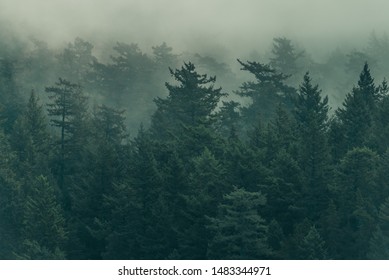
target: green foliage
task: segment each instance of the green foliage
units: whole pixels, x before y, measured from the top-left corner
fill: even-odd
[[[343,106],[330,118],[329,101],[306,73],[298,90],[289,86],[297,84],[297,76],[309,67],[325,93],[332,94],[333,104],[339,103],[347,91],[354,71],[368,58],[375,71],[386,67],[377,55],[387,56],[385,38],[373,38],[366,52],[356,51],[347,56],[338,50],[325,63],[313,63],[308,56],[299,52],[289,39],[275,37],[270,64],[238,61],[244,72],[253,75],[254,80],[242,84],[234,96],[229,96],[220,88],[219,83],[232,92],[235,88],[235,75],[227,64],[209,56],[186,54],[199,68],[190,62],[175,70],[179,56],[165,43],[152,48],[152,56],[143,52],[137,44],[116,43],[111,56],[102,49],[100,54],[109,57],[105,63],[93,55],[94,45],[78,37],[62,50],[50,50],[46,43],[31,39],[32,45],[10,49],[3,39],[0,49],[0,259],[187,259],[388,259],[389,176],[388,121],[389,103],[387,82],[376,85],[366,62],[356,85],[346,97]],[[52,86],[46,88],[46,97],[35,94],[54,82],[56,75],[62,77]],[[41,104],[48,103],[46,113]],[[207,71],[219,77],[205,75]]]
[[[358,146],[362,146],[368,144],[368,138],[372,130],[374,115],[379,97],[380,93],[380,87],[378,87],[374,84],[374,80],[371,75],[369,67],[366,62],[359,78],[358,86],[353,88],[351,93],[348,93],[342,107],[337,110],[336,114],[341,123],[341,128],[344,132],[344,137],[343,142],[336,144],[341,146],[344,152]]]
[[[300,244],[299,248],[300,250],[299,254],[299,258],[309,260],[319,260],[326,259],[327,254],[324,240],[322,239],[320,234],[317,230],[315,226],[312,226],[309,230],[307,234],[303,239]]]
[[[235,92],[240,96],[251,98],[252,104],[242,110],[243,116],[249,123],[253,123],[259,116],[267,121],[273,117],[277,105],[281,103],[290,109],[296,91],[291,87],[287,86],[285,82],[288,76],[273,69],[270,65],[257,62],[249,62],[245,63],[239,60],[238,61],[242,66],[241,70],[247,71],[255,76],[255,82],[246,82],[241,85],[239,90]]]
[[[370,243],[370,249],[368,253],[368,259],[376,259],[387,260],[389,257],[389,240],[388,236],[389,230],[389,198],[386,198],[384,202],[381,204],[378,215],[378,224],[375,230],[371,236]]]
[[[171,74],[179,84],[177,85],[166,83],[166,86],[169,91],[169,96],[165,99],[157,98],[155,101],[157,106],[157,110],[153,117],[153,122],[152,127],[158,136],[166,138],[173,134],[174,135],[181,133],[183,128],[188,127],[196,127],[203,125],[207,127],[214,122],[213,114],[221,97],[225,95],[220,88],[214,90],[214,85],[216,78],[198,74],[194,65],[190,62],[184,64],[183,68],[174,70],[170,69]]]
[[[16,152],[19,162],[20,167],[19,169],[20,173],[25,173],[26,169],[33,171],[37,175],[43,172],[47,172],[48,166],[47,160],[48,161],[50,137],[47,127],[47,121],[43,110],[43,106],[39,104],[39,100],[34,91],[32,91],[24,113],[16,120],[11,136],[12,142],[12,147]]]
[[[19,253],[14,253],[16,259],[27,260],[66,260],[64,252],[57,248],[53,251],[44,246],[42,246],[36,241],[25,240],[22,245],[23,250],[22,253],[18,254]]]
[[[67,239],[66,223],[62,209],[56,197],[54,188],[44,176],[38,176],[31,184],[30,188],[26,190],[26,196],[22,230],[23,242],[20,251],[16,251],[16,255],[25,259],[38,259],[36,258],[49,259],[56,258],[63,259],[65,254],[63,251],[65,243]]]
[[[0,158],[0,249],[0,259],[9,259],[13,258],[13,253],[16,249],[21,241],[22,236],[20,231],[22,226],[23,206],[23,197],[22,187],[20,182],[12,169],[15,163],[15,157],[11,152],[3,134],[0,131],[0,149],[1,153]]]
[[[22,110],[23,99],[18,90],[15,79],[15,63],[13,60],[5,58],[0,58],[0,126],[7,134],[11,131],[15,121]]]
[[[376,230],[373,233],[370,240],[369,245],[368,259],[377,260],[385,260],[389,259],[389,243],[386,233],[385,235],[379,226],[378,226]]]
[[[374,113],[374,120],[371,134],[369,138],[369,145],[374,148],[380,153],[385,153],[388,148],[388,144],[387,140],[389,136],[388,114],[389,110],[389,104],[388,85],[385,79],[379,87],[379,95],[376,109]]]
[[[97,219],[94,221],[99,225],[98,230],[95,234],[101,234],[106,235],[106,248],[104,252],[102,252],[105,259],[132,259],[141,258],[139,246],[136,237],[136,233],[140,223],[139,210],[140,206],[132,198],[135,194],[133,188],[125,184],[121,185],[115,185],[112,194],[106,197],[106,204],[110,210],[107,221],[101,221]]]
[[[239,107],[239,103],[234,101],[230,101],[228,102],[222,101],[223,106],[219,110],[216,115],[217,119],[215,126],[219,134],[223,135],[225,138],[236,137],[240,134],[239,122],[240,118]]]
[[[47,104],[48,115],[53,118],[50,121],[51,125],[60,129],[61,131],[61,145],[76,132],[78,122],[85,117],[87,98],[83,94],[81,86],[60,78],[58,82],[54,86],[45,88],[52,103]]]
[[[380,198],[380,192],[377,185],[378,174],[377,173],[378,169],[379,159],[375,152],[368,148],[355,148],[348,152],[345,156],[341,161],[339,171],[340,171],[339,178],[339,183],[343,186],[343,190],[348,190],[352,192],[359,189],[365,197],[371,197],[373,196],[375,200]]]
[[[341,233],[338,238],[342,241],[341,249],[338,250],[341,252],[341,258],[364,259],[367,257],[368,246],[366,245],[370,240],[377,216],[377,210],[376,205],[381,204],[382,198],[377,183],[377,172],[378,158],[377,154],[367,148],[355,148],[346,154],[339,167],[339,172],[336,179],[336,188],[333,193],[336,197],[339,214]]]
[[[65,208],[69,208],[71,203],[69,182],[65,182],[67,175],[75,169],[79,161],[83,156],[83,148],[88,140],[86,127],[87,109],[87,97],[83,94],[81,86],[60,78],[58,82],[54,86],[45,88],[51,102],[47,104],[47,109],[51,125],[59,129],[59,138],[55,144],[55,151],[56,157],[54,167],[58,180],[58,184],[63,193]]]
[[[329,204],[327,208],[324,213],[322,220],[322,227],[323,238],[326,242],[328,249],[328,256],[331,256],[332,259],[339,259],[342,252],[341,247],[342,249],[342,240],[339,238],[342,234],[342,230],[341,219],[340,214],[334,200],[330,200]]]
[[[275,117],[269,122],[264,135],[266,146],[267,160],[271,161],[276,154],[281,150],[287,151],[292,154],[296,154],[297,150],[298,130],[297,125],[293,117],[279,104],[277,108],[275,113]]]
[[[222,199],[224,194],[231,190],[226,184],[223,179],[227,173],[221,164],[207,148],[201,155],[193,159],[193,170],[189,173],[188,186],[188,192],[184,195],[185,205],[185,219],[188,224],[180,230],[179,235],[180,253],[182,258],[187,259],[206,259],[207,253],[208,241],[210,237],[209,231],[206,227],[208,223],[206,217],[214,217],[217,213],[217,206]]]
[[[246,191],[242,188],[235,187],[233,191],[225,196],[219,207],[219,214],[214,218],[209,218],[210,222],[209,228],[213,231],[213,238],[209,245],[208,257],[212,259],[255,259],[268,258],[271,252],[268,245],[267,236],[268,227],[266,223],[259,213],[259,209],[267,202],[265,198],[260,192],[250,192]]]
[[[299,221],[305,217],[306,207],[306,201],[303,200],[302,177],[302,171],[298,165],[297,161],[288,153],[284,150],[280,150],[271,162],[270,169],[272,172],[268,183],[264,188],[268,203],[265,208],[266,218],[269,219],[275,219],[279,222],[283,232],[287,235],[291,234],[293,230],[293,226]]]
[[[115,184],[120,184],[125,180],[127,171],[125,167],[130,158],[126,159],[130,154],[130,149],[125,141],[127,137],[125,122],[124,111],[103,105],[95,108],[88,130],[90,130],[90,138],[86,146],[87,150],[81,158],[89,160],[86,164],[81,162],[84,167],[83,174],[73,173],[73,183],[71,195],[72,199],[73,227],[78,228],[71,232],[73,238],[78,240],[78,247],[84,251],[84,255],[80,256],[80,252],[72,252],[74,258],[100,259],[105,249],[105,239],[107,236],[106,230],[102,228],[102,221],[106,222],[109,218],[108,212],[111,211],[109,207],[104,206],[105,197],[113,192],[115,188]]]
[[[322,98],[317,85],[313,87],[309,73],[306,73],[302,84],[301,84],[297,98],[294,112],[297,124],[299,139],[299,150],[298,155],[299,159],[299,163],[304,173],[306,198],[305,204],[310,218],[318,219],[312,216],[322,212],[328,203],[327,187],[329,174],[329,152],[327,140],[328,114],[328,97]]]
[[[268,227],[268,242],[270,247],[272,251],[273,252],[272,257],[276,259],[285,259],[286,257],[284,248],[285,236],[283,231],[280,225],[277,221],[273,219],[270,223]]]

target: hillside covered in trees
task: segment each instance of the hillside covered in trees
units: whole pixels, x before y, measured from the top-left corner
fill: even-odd
[[[200,54],[178,54],[166,43],[153,47],[151,54],[145,53],[135,44],[117,42],[105,57],[95,57],[93,44],[80,38],[59,50],[49,48],[45,42],[32,40],[28,43],[15,42],[3,34],[0,53],[0,259],[389,259],[389,88],[384,78],[389,72],[389,40],[372,35],[366,50],[344,53],[337,49],[323,62],[314,61],[306,51],[297,49],[291,40],[283,37],[275,38],[268,58],[240,59],[236,61],[241,73],[235,73],[230,65]]]

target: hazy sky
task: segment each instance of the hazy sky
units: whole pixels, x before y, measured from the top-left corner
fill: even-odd
[[[255,49],[257,45],[265,45],[264,49],[270,47],[271,37],[284,36],[311,43],[314,49],[324,42],[336,45],[340,43],[354,40],[359,37],[366,38],[369,33],[374,30],[378,33],[385,32],[389,25],[389,1],[381,0],[360,1],[356,0],[239,0],[232,1],[224,0],[78,0],[0,0],[0,18],[11,23],[10,28],[16,28],[21,32],[32,34],[51,43],[71,41],[77,36],[96,41],[103,38],[138,43],[142,47],[160,44],[163,40],[180,50],[213,48],[221,52],[226,51]]]

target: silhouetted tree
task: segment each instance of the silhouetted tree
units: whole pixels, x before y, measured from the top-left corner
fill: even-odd
[[[70,204],[70,196],[68,186],[65,182],[65,177],[71,169],[72,165],[82,150],[83,143],[87,140],[85,123],[87,111],[87,99],[83,94],[81,87],[66,80],[60,79],[55,85],[56,86],[48,87],[47,86],[46,91],[49,95],[51,102],[47,104],[48,115],[51,117],[50,124],[60,130],[59,140],[55,143],[57,148],[56,151],[57,155],[58,169],[56,172],[59,186],[64,196],[64,203],[68,208]]]
[[[236,93],[240,96],[251,98],[252,104],[242,110],[243,116],[247,122],[252,123],[257,120],[259,116],[264,120],[267,121],[273,117],[277,105],[280,103],[291,109],[292,101],[294,97],[295,90],[284,83],[288,77],[287,75],[278,72],[269,65],[256,62],[251,62],[243,63],[242,61],[238,60],[242,67],[242,70],[247,71],[254,75],[255,81],[246,82],[241,85],[239,90]]]
[[[328,97],[321,98],[321,91],[318,89],[318,85],[313,86],[308,73],[306,73],[303,82],[300,87],[296,102],[294,114],[296,119],[300,143],[299,156],[298,160],[304,174],[306,185],[306,205],[309,216],[313,215],[317,215],[324,210],[328,203],[328,199],[327,188],[329,172],[329,152],[327,140],[328,118]]]

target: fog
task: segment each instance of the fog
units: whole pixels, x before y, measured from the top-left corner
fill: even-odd
[[[387,14],[388,2],[383,0],[360,1],[344,0],[331,0],[321,1],[299,0],[292,1],[256,0],[227,1],[221,0],[206,1],[202,0],[191,1],[169,0],[164,1],[116,0],[48,0],[0,0],[0,15],[3,23],[14,31],[26,35],[33,35],[52,44],[60,44],[71,41],[78,35],[97,44],[103,40],[137,42],[143,49],[166,41],[178,51],[201,51],[216,55],[229,55],[235,58],[253,50],[265,50],[269,48],[272,37],[285,36],[302,43],[311,52],[325,55],[326,49],[340,46],[357,44],[373,30],[379,33],[384,32],[389,20]]]
[[[138,44],[139,48],[143,53],[151,54],[153,47],[165,42],[173,48],[173,53],[179,55],[179,63],[190,60],[198,54],[210,63],[218,64],[219,72],[215,71],[209,64],[200,71],[212,75],[217,75],[217,84],[232,95],[242,83],[254,77],[246,71],[240,71],[241,66],[235,59],[259,61],[268,64],[274,37],[285,37],[291,40],[297,52],[304,51],[304,58],[299,62],[300,68],[288,82],[295,87],[299,85],[305,72],[311,71],[314,82],[319,84],[325,95],[329,95],[331,108],[337,108],[342,104],[344,97],[356,82],[364,62],[368,61],[378,83],[385,77],[389,77],[389,55],[384,40],[375,44],[379,50],[368,51],[368,40],[373,31],[379,39],[384,38],[389,24],[387,13],[389,4],[383,0],[360,1],[342,0],[313,1],[309,0],[247,0],[235,1],[215,0],[211,1],[199,0],[195,1],[165,0],[144,1],[138,0],[28,0],[0,0],[0,32],[2,36],[1,43],[7,45],[9,49],[16,49],[20,44],[14,43],[12,39],[27,41],[32,38],[47,42],[49,49],[59,55],[77,36],[93,44],[93,55],[104,63],[110,63],[114,44],[118,42]],[[31,82],[24,82],[25,92],[30,87],[40,91],[51,82],[57,73],[44,67],[47,73],[42,73],[43,80],[31,78]],[[150,108],[156,90],[152,89],[153,94],[143,101],[147,106],[137,106],[149,112],[137,111],[137,116],[129,116],[137,126],[140,120],[148,119],[154,107]],[[166,66],[166,75],[154,82],[160,87],[158,95],[165,94],[164,84],[169,74]],[[20,80],[26,79],[22,74]]]
[[[384,77],[389,78],[388,2],[381,0],[360,1],[350,0],[93,0],[0,0],[0,259],[135,259],[316,259],[389,259],[389,86]],[[226,275],[232,271],[219,268],[213,275]]]

